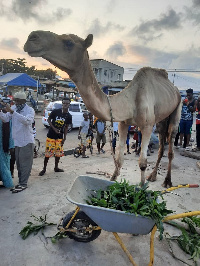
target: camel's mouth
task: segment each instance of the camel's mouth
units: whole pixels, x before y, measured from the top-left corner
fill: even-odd
[[[44,56],[44,51],[40,50],[38,51],[25,51],[32,57],[40,57]]]

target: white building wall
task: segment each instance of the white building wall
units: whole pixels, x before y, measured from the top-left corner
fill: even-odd
[[[109,85],[111,82],[118,81],[123,81],[124,68],[112,63],[102,59],[96,59],[94,60],[90,60],[93,71],[96,77],[98,82],[105,85]]]

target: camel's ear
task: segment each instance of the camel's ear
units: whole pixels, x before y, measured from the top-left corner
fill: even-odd
[[[89,34],[85,40],[84,43],[84,45],[86,49],[92,45],[93,39],[93,35],[91,34]]]

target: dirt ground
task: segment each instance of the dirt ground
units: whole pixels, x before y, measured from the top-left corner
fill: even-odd
[[[26,240],[22,240],[19,233],[29,220],[33,222],[32,214],[38,217],[47,215],[47,221],[56,223],[69,212],[75,209],[76,206],[69,202],[66,197],[67,192],[70,188],[76,178],[81,175],[86,175],[87,171],[94,172],[103,171],[111,174],[114,169],[114,165],[110,150],[110,146],[108,142],[105,147],[106,154],[97,155],[96,145],[94,145],[94,153],[88,159],[76,158],[72,155],[67,155],[61,159],[60,167],[64,169],[65,173],[54,173],[54,158],[50,159],[47,171],[43,177],[37,176],[43,165],[43,160],[44,142],[42,142],[39,157],[34,160],[31,176],[29,180],[28,189],[18,194],[12,194],[8,189],[0,188],[0,227],[1,231],[0,246],[0,266],[52,266],[56,265],[61,266],[74,266],[78,265],[97,266],[103,265],[108,266],[114,265],[119,266],[131,265],[127,257],[115,239],[112,233],[102,230],[101,235],[94,241],[87,243],[80,243],[68,238],[60,240],[57,244],[52,244],[50,239],[44,237],[56,235],[57,231],[56,225],[44,231],[44,235],[40,232],[35,236],[31,235]],[[181,150],[175,150],[175,157],[173,161],[172,172],[172,179],[173,185],[193,183],[200,184],[200,170],[196,165],[197,160],[179,155]],[[164,196],[168,207],[178,213],[200,210],[200,205],[199,188],[182,188]],[[136,264],[141,266],[148,265],[149,261],[150,234],[144,235],[134,236],[130,234],[119,234],[127,248],[133,257]],[[164,266],[171,265],[175,266],[184,265],[184,263],[174,258],[170,252],[168,243],[165,237],[161,242],[156,231],[155,242],[155,257],[154,266]],[[136,184],[140,182],[140,171],[138,165],[138,158],[131,149],[131,154],[125,156],[124,164],[118,181],[125,178],[132,184]],[[149,184],[149,188],[153,190],[163,190],[161,185],[167,171],[167,166],[168,158],[164,157],[160,165],[157,181]],[[74,148],[74,143],[77,143],[77,132],[68,134],[64,148],[67,150]],[[174,243],[172,247],[174,254],[191,265],[193,265],[188,256]],[[151,172],[157,157],[157,149],[148,158],[148,163],[147,174]],[[165,224],[165,232],[171,235],[178,235],[179,231],[169,225]],[[106,176],[94,174],[88,174],[94,177],[109,180]],[[17,183],[17,170],[15,174],[14,182]],[[196,154],[200,155],[200,151]]]

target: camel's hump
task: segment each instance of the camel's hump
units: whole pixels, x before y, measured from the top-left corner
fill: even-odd
[[[150,73],[154,73],[155,75],[165,77],[163,78],[168,79],[168,74],[166,70],[165,69],[161,69],[148,67],[145,67],[141,68],[141,69],[137,71],[136,75],[149,75]]]

